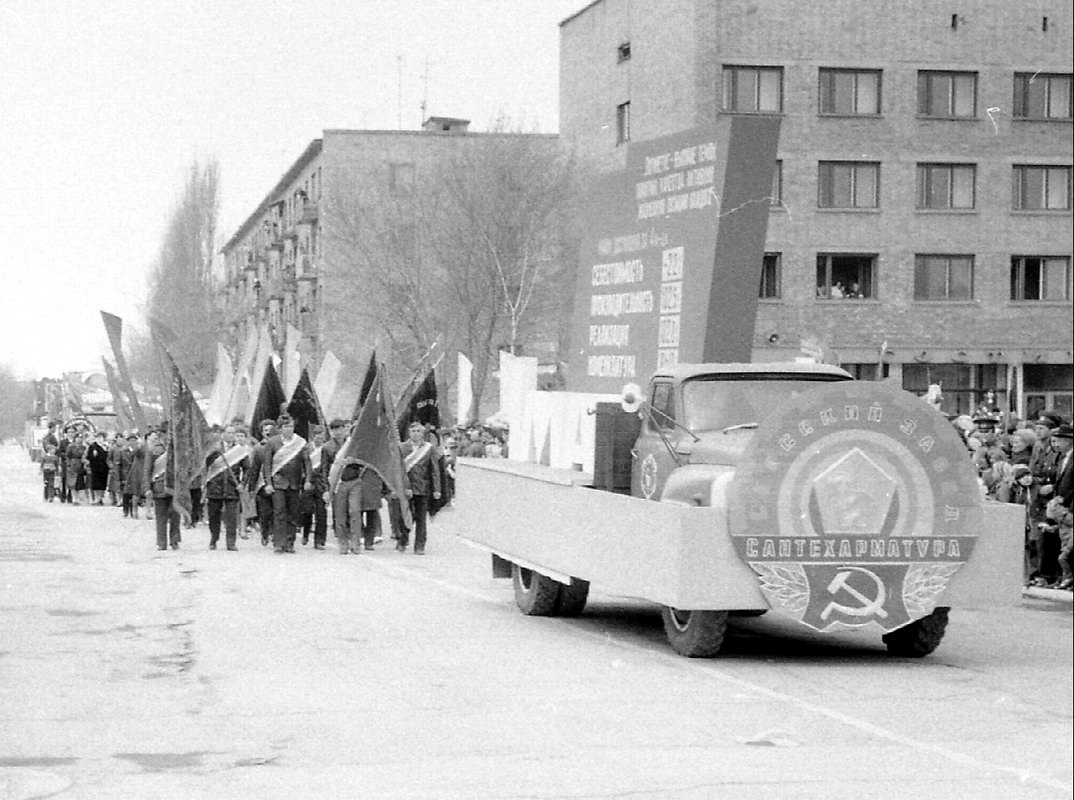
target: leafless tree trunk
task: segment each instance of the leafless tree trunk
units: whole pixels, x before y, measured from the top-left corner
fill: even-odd
[[[222,315],[216,295],[212,268],[215,251],[218,202],[219,166],[213,158],[204,163],[194,162],[191,166],[185,184],[179,196],[162,240],[158,258],[151,273],[146,314],[163,322],[178,335],[175,356],[180,366],[196,385],[212,380],[215,363],[216,343],[222,324]],[[152,359],[135,356],[131,361],[148,364]],[[139,375],[143,381],[155,382],[155,375]]]
[[[498,351],[505,346],[518,353],[535,342],[560,342],[564,325],[563,282],[573,283],[576,252],[570,222],[574,194],[571,159],[564,155],[556,138],[520,134],[501,121],[491,133],[457,137],[441,158],[417,163],[412,189],[389,197],[383,174],[354,172],[338,182],[325,207],[327,270],[354,276],[323,299],[337,338],[345,339],[348,331],[364,342],[366,354],[374,341],[395,366],[389,371],[394,381],[406,381],[434,340],[447,352],[463,351],[474,364],[474,414],[479,418],[482,393],[498,363]],[[449,358],[440,372],[451,380],[454,358]],[[335,351],[348,351],[345,341],[328,344]],[[351,363],[363,363],[359,353],[348,353]]]

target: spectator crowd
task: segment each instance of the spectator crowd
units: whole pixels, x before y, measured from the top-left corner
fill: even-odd
[[[1034,421],[1020,421],[983,409],[973,416],[964,415],[955,418],[952,422],[965,441],[985,495],[997,501],[1025,506],[1025,578],[1027,585],[1072,590],[1074,579],[1071,562],[1073,517],[1070,504],[1074,495],[1074,466],[1071,455],[1073,430],[1068,419],[1054,412],[1046,412]]]

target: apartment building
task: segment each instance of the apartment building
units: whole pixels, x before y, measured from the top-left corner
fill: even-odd
[[[300,352],[316,368],[328,350],[354,368],[363,369],[375,342],[381,341],[380,356],[388,357],[394,331],[376,330],[368,321],[376,309],[360,308],[363,303],[376,303],[378,295],[361,291],[372,279],[368,267],[400,258],[401,240],[414,236],[415,221],[405,218],[411,200],[429,195],[429,183],[437,179],[439,167],[468,148],[481,148],[499,137],[530,137],[540,149],[557,147],[555,135],[470,132],[468,119],[430,117],[421,130],[327,130],[310,144],[223,247],[225,269],[223,299],[230,327],[229,346],[237,352],[252,326],[267,325],[277,351],[284,349],[289,325],[301,332]],[[370,213],[358,221],[354,214],[358,204],[364,209],[391,209],[394,215],[381,217],[385,231],[369,231]],[[364,237],[355,230],[365,224]]]
[[[1072,8],[1071,0],[954,2],[943,6],[922,0],[894,3],[854,0],[596,0],[561,22],[560,135],[582,162],[599,171],[623,169],[629,145],[693,128],[728,114],[780,115],[782,122],[765,256],[758,268],[760,296],[753,350],[754,361],[782,360],[807,353],[841,365],[860,377],[890,376],[915,393],[940,382],[949,414],[970,411],[984,401],[1029,417],[1048,407],[1070,414],[1074,397],[1074,337],[1071,324]]]

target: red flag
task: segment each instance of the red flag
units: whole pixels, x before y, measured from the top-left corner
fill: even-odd
[[[120,387],[127,396],[128,403],[139,431],[143,434],[147,431],[147,422],[133,385],[127,363],[122,351],[121,341],[122,335],[122,318],[101,310],[101,315],[113,351],[120,380]]]
[[[372,354],[363,379],[358,398],[351,416],[352,420],[357,418],[371,391],[374,380],[378,373],[376,358],[376,351],[374,350]]]
[[[115,371],[110,362],[102,357],[102,362],[105,372],[107,384],[113,399],[113,410],[116,416],[118,430],[123,431],[129,431],[133,426],[133,417],[122,391],[119,387]]]
[[[161,361],[167,365],[171,376],[168,435],[171,441],[169,452],[174,464],[173,506],[178,510],[185,522],[191,522],[193,507],[190,491],[191,484],[203,470],[206,455],[212,444],[211,431],[186,381],[167,348],[158,340],[158,348]]]
[[[369,393],[348,438],[338,456],[353,459],[373,469],[392,493],[399,497],[405,525],[410,528],[412,522],[406,497],[407,483],[392,406],[383,381],[383,367],[376,370]]]

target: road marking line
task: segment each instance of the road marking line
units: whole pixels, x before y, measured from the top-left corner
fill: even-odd
[[[827,707],[798,698],[728,674],[710,664],[701,664],[701,673],[715,680],[749,690],[773,699],[828,718],[897,744],[919,751],[932,753],[948,760],[978,769],[982,768],[1012,775],[1024,784],[1030,783],[1068,792],[1074,791],[1074,784],[1035,774],[1027,770],[994,764],[947,748],[898,733]],[[584,635],[611,643],[621,648],[658,657],[672,665],[681,668],[691,662],[677,655],[673,655],[619,640],[612,636],[581,630]]]
[[[691,664],[700,668],[700,674],[721,682],[735,686],[831,719],[875,736],[920,752],[928,752],[948,760],[978,769],[986,769],[1011,775],[1024,784],[1035,784],[1069,793],[1074,789],[1074,785],[1017,768],[993,764],[947,748],[898,733],[827,707],[798,698],[728,674],[713,666],[621,640],[604,632],[589,631],[574,623],[570,628],[589,638],[612,644],[622,649],[659,658],[672,666],[681,669]],[[394,565],[390,565],[378,560],[376,566],[390,573],[436,586],[451,593],[503,606],[504,600]]]

